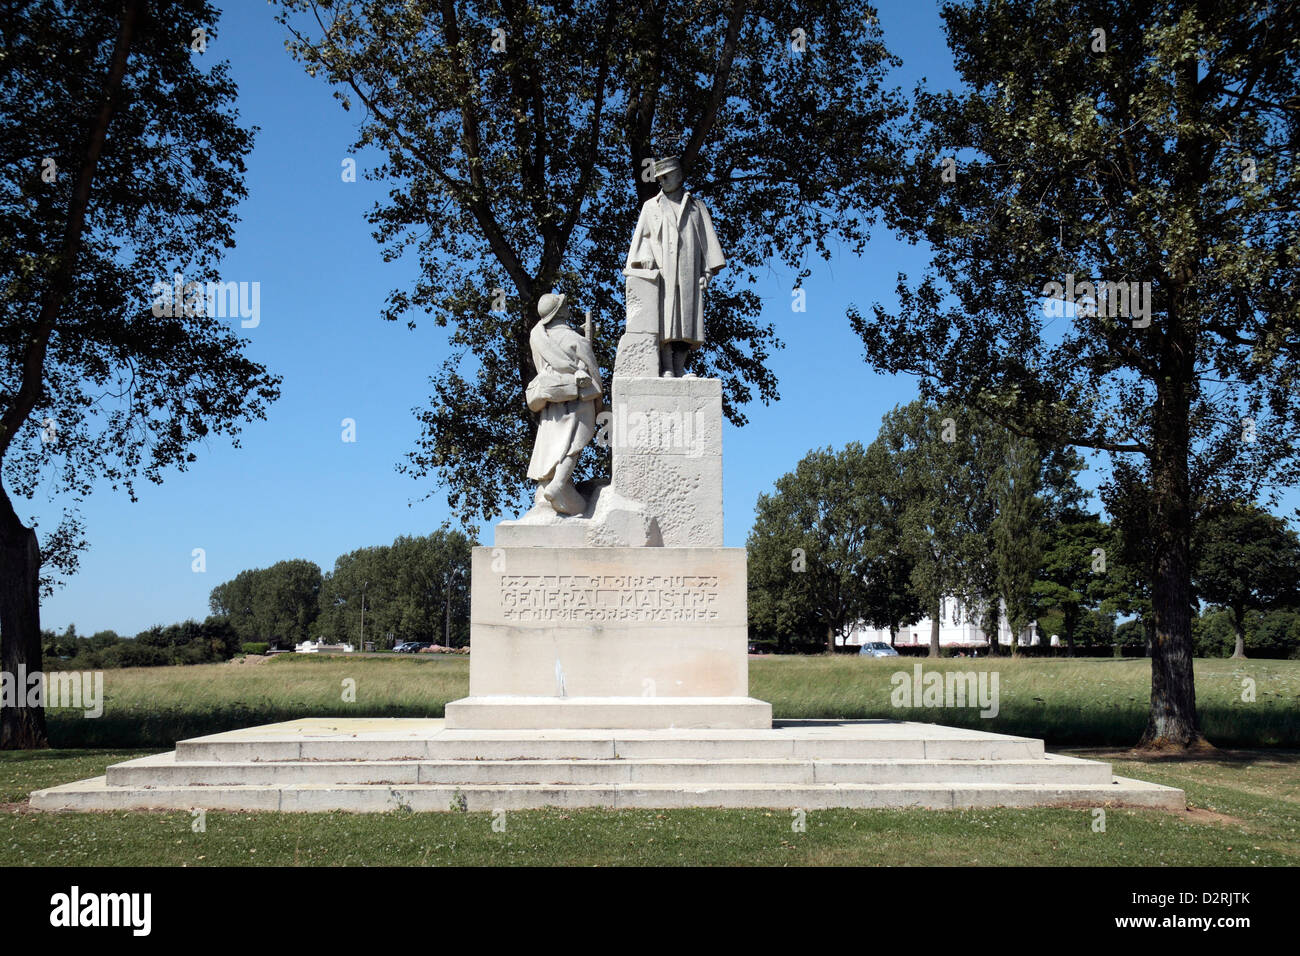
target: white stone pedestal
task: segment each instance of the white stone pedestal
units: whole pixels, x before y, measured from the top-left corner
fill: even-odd
[[[749,698],[746,598],[746,551],[738,548],[479,548],[474,549],[472,568],[470,698],[447,704],[448,727],[477,729],[726,727],[759,728],[771,726],[770,704]]]
[[[611,730],[696,729],[762,730],[771,728],[771,705],[767,702],[747,697],[485,697],[464,698],[447,704],[445,709],[446,725],[449,729],[498,730],[544,730],[558,728],[573,730],[604,729]]]
[[[613,488],[621,497],[639,502],[656,518],[664,547],[722,547],[723,537],[722,462],[722,408],[721,381],[717,379],[614,378],[611,438]]]

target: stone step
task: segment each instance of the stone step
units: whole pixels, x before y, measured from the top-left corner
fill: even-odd
[[[44,810],[189,809],[308,812],[338,810],[360,812],[463,810],[481,812],[549,807],[674,808],[682,807],[807,809],[852,808],[919,808],[942,809],[1054,806],[1124,806],[1181,809],[1186,805],[1183,791],[1116,776],[1104,784],[1033,784],[981,783],[939,784],[898,783],[748,784],[685,785],[677,783],[641,783],[581,785],[536,784],[464,785],[415,784],[405,785],[366,785],[300,784],[280,786],[202,786],[110,787],[103,776],[32,793],[31,806]]]
[[[181,742],[175,751],[116,764],[102,777],[35,792],[31,804],[39,809],[208,809],[293,811],[483,810],[545,807],[826,807],[1185,806],[1183,791],[1113,777],[1109,764],[1045,754],[1040,740],[937,725],[888,721],[779,721],[768,730],[453,730],[441,719],[315,718],[244,729]]]
[[[106,776],[110,787],[129,787],[332,784],[408,785],[413,784],[551,784],[584,785],[639,783],[690,785],[700,783],[777,784],[859,783],[874,784],[901,783],[951,784],[972,782],[1022,784],[1033,783],[1108,784],[1112,777],[1110,764],[1056,755],[998,760],[931,759],[674,759],[652,758],[549,760],[433,760],[345,761],[323,760],[279,761],[178,761],[174,753],[139,758],[109,767]]]
[[[178,742],[177,759],[182,762],[349,761],[632,759],[834,759],[991,760],[1040,758],[1044,753],[1042,740],[932,725],[879,721],[831,722],[803,721],[775,724],[771,730],[447,730],[439,720],[411,721],[410,729],[367,732],[294,731],[291,723],[209,736]]]
[[[469,697],[447,703],[445,707],[445,727],[450,730],[510,730],[559,728],[582,729],[737,729],[770,730],[772,725],[771,703],[747,697],[592,697],[498,697]]]

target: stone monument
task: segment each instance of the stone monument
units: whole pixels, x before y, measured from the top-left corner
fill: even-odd
[[[538,374],[528,388],[528,404],[541,418],[529,476],[539,482],[536,502],[523,517],[497,525],[494,546],[475,548],[472,568],[470,697],[446,705],[448,727],[472,729],[573,728],[770,728],[771,705],[748,697],[746,551],[722,546],[722,383],[685,372],[689,352],[705,342],[704,291],[725,260],[706,207],[683,189],[680,162],[673,156],[655,166],[662,191],[642,206],[625,266],[626,319],[612,378],[612,411],[598,417],[600,379],[588,341],[564,324],[564,297],[544,295],[530,341]],[[577,489],[568,482],[576,456],[601,426],[610,437],[612,483]]]
[[[1183,791],[1114,776],[1108,764],[1046,754],[1042,741],[968,729],[886,720],[771,721],[771,705],[748,696],[746,551],[722,546],[721,384],[686,372],[691,350],[705,342],[704,291],[724,260],[706,208],[682,189],[681,167],[672,157],[656,165],[663,191],[642,207],[625,268],[627,317],[612,376],[612,410],[604,413],[601,377],[589,338],[569,327],[564,296],[543,295],[529,340],[537,373],[525,391],[539,424],[528,473],[538,486],[532,507],[520,519],[498,523],[493,547],[475,547],[472,560],[470,694],[436,718],[309,718],[179,741],[175,751],[111,765],[104,776],[36,791],[30,801],[38,809],[194,808],[291,811],[492,810],[543,807],[937,807],[1118,805],[1184,808]],[[612,452],[612,483],[573,485],[577,458],[593,437]]]

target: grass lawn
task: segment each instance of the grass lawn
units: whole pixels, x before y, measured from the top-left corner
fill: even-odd
[[[1145,659],[1082,658],[878,659],[817,657],[766,658],[750,661],[750,695],[773,703],[774,716],[791,718],[874,717],[917,720],[1041,738],[1054,746],[1133,746],[1146,725],[1150,696],[1150,661]],[[1198,708],[1202,730],[1219,747],[1300,747],[1300,661],[1199,659],[1194,662]],[[1000,708],[996,718],[982,719],[976,709],[940,708],[904,710],[890,706],[891,674],[902,670],[910,675],[918,662],[925,670],[992,671],[999,675]],[[1248,688],[1253,688],[1253,702],[1241,699]]]
[[[66,750],[0,754],[0,866],[23,865],[726,865],[1054,865],[1069,866],[1238,865],[1300,865],[1300,751],[1224,751],[1212,758],[1136,760],[1124,751],[1078,750],[1078,755],[1111,760],[1119,773],[1185,788],[1192,811],[1107,810],[1104,832],[1095,832],[1091,809],[943,811],[830,810],[807,813],[805,833],[793,832],[789,812],[756,810],[522,811],[507,814],[505,832],[493,832],[491,814],[320,814],[206,813],[206,832],[193,833],[191,815],[183,812],[43,813],[31,811],[22,803],[32,789],[102,773],[107,765],[144,752]]]
[[[841,657],[757,658],[750,661],[750,695],[771,702],[776,718],[883,718],[919,720],[1043,738],[1052,746],[1131,746],[1145,725],[1150,689],[1149,661],[1138,659],[867,659]],[[261,664],[223,664],[105,671],[105,713],[95,720],[70,710],[49,711],[51,740],[56,747],[171,748],[177,739],[308,716],[440,717],[445,703],[468,694],[468,658],[432,656],[350,657],[283,655]],[[1300,661],[1240,661],[1205,659],[1196,661],[1197,695],[1202,724],[1211,741],[1222,747],[1300,747]],[[916,662],[928,670],[989,670],[998,673],[1000,708],[997,717],[983,720],[974,709],[893,708],[891,675],[901,670],[910,675]],[[343,702],[343,681],[355,680],[356,703]],[[1241,699],[1249,681],[1254,683],[1254,701]]]
[[[1300,661],[1196,661],[1198,699],[1204,729],[1220,747],[1292,748],[1223,751],[1208,757],[1139,759],[1124,749],[1141,734],[1149,693],[1149,662],[1140,659],[955,659],[764,658],[751,660],[751,694],[772,702],[776,716],[917,719],[1045,738],[1058,750],[1073,744],[1095,749],[1066,751],[1112,761],[1119,774],[1184,788],[1192,811],[1108,810],[1104,832],[1095,832],[1091,809],[946,811],[816,811],[808,814],[806,832],[793,832],[788,812],[758,810],[582,811],[554,810],[511,812],[504,832],[493,832],[490,814],[276,814],[208,812],[205,832],[195,833],[188,812],[34,813],[24,804],[31,790],[100,774],[108,764],[173,746],[176,739],[304,716],[441,716],[444,703],[468,694],[468,661],[462,657],[281,657],[268,662],[106,671],[104,716],[89,720],[70,710],[49,712],[55,750],[0,755],[0,865],[214,865],[218,864],[575,865],[779,864],[926,865],[1300,865]],[[919,663],[927,670],[994,670],[999,675],[1000,713],[987,721],[968,709],[896,709],[890,705],[891,675]],[[356,681],[356,703],[342,702],[346,679]],[[1254,682],[1255,701],[1241,700],[1247,680]]]

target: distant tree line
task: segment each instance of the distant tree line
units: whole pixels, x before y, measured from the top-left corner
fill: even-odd
[[[382,648],[407,639],[464,648],[469,642],[469,566],[473,541],[461,532],[441,530],[423,537],[401,536],[390,545],[357,549],[336,559],[334,571],[323,573],[315,563],[300,559],[284,560],[264,569],[245,570],[212,590],[209,601],[212,614],[205,620],[153,626],[133,636],[102,629],[88,637],[79,636],[73,624],[61,633],[48,629],[41,631],[42,652],[51,669],[100,669],[213,663],[231,659],[247,645],[261,643],[287,650],[307,639],[329,644],[361,641],[362,600],[364,596],[366,640]]]
[[[265,642],[285,649],[308,639],[327,643],[360,642],[363,638],[383,648],[406,639],[463,648],[469,642],[469,567],[473,541],[460,531],[443,529],[423,537],[400,536],[390,545],[361,548],[338,557],[332,571],[323,573],[315,563],[299,559],[283,561],[264,569],[246,570],[212,590],[209,605],[214,616],[229,623],[242,642]]]
[[[143,667],[210,663],[228,660],[240,651],[240,640],[228,621],[209,616],[203,623],[191,620],[176,624],[153,626],[132,637],[122,636],[111,630],[102,630],[88,637],[77,636],[75,625],[71,625],[61,634],[48,629],[42,631],[43,654],[50,670],[97,670],[124,667]]]
[[[887,413],[873,444],[812,451],[766,495],[760,496],[748,545],[751,641],[779,652],[833,650],[836,640],[862,624],[897,632],[927,616],[931,619],[930,654],[939,656],[939,627],[959,606],[988,634],[996,634],[1000,612],[1005,613],[1012,632],[1012,650],[1031,621],[1045,640],[1057,633],[1071,655],[1077,645],[1150,645],[1154,629],[1149,498],[1142,483],[1121,470],[1101,490],[1111,521],[1086,508],[1088,497],[1076,482],[1084,461],[1068,447],[1044,448],[979,415],[918,400]],[[1193,574],[1198,655],[1300,656],[1300,539],[1287,523],[1247,501],[1206,504],[1194,521]]]

